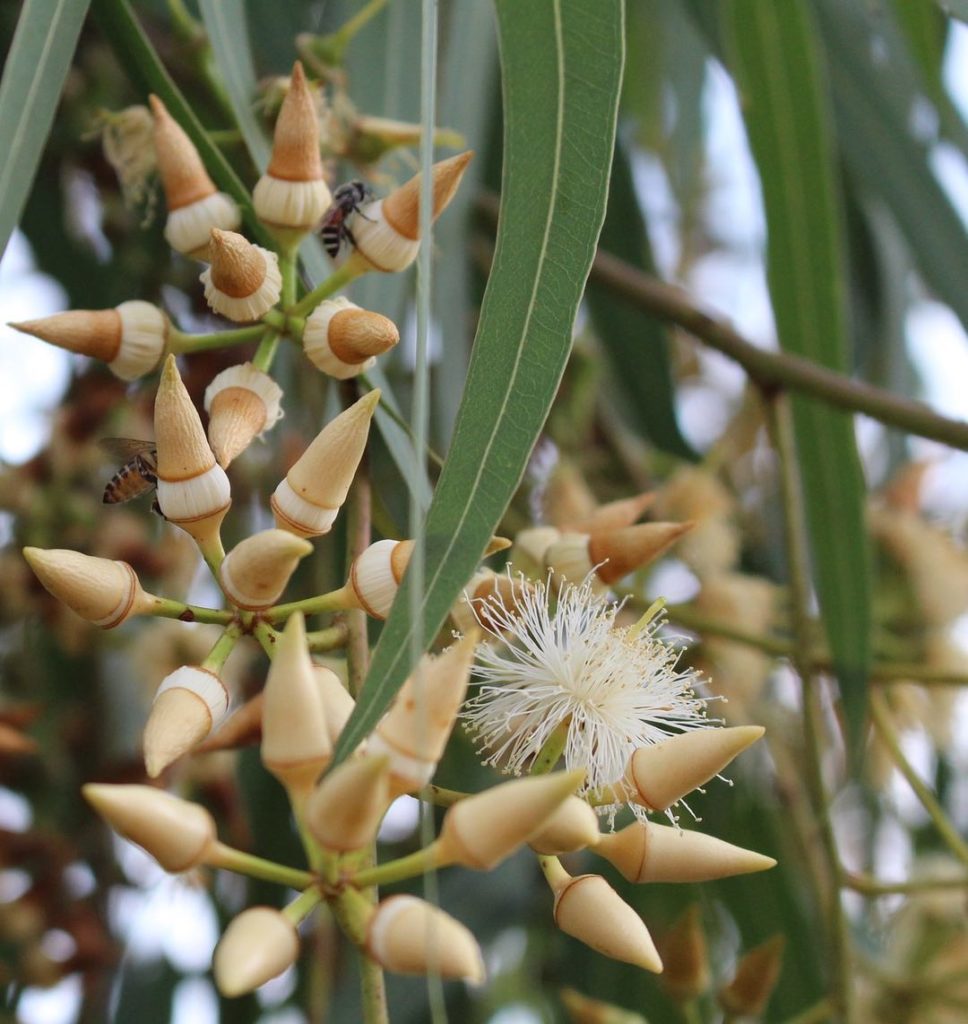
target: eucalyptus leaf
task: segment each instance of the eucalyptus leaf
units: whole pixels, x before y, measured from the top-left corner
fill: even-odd
[[[732,0],[721,7],[728,54],[744,100],[743,112],[762,184],[769,236],[767,260],[770,291],[781,347],[841,372],[848,368],[841,215],[836,187],[829,112],[823,86],[825,75],[808,6],[777,7],[754,0]],[[850,740],[858,743],[866,710],[866,675],[870,657],[870,560],[864,522],[864,485],[851,418],[804,399],[794,400],[794,420],[816,587],[823,621],[838,674]]]
[[[89,4],[89,0],[25,0],[5,62],[0,89],[0,255],[3,251],[20,217],[36,172]]]
[[[337,755],[344,758],[372,728],[412,668],[414,630],[426,646],[438,632],[460,590],[472,574],[518,482],[553,399],[571,347],[573,325],[603,219],[624,55],[624,8],[619,0],[590,5],[574,0],[536,0],[526,4],[497,0],[505,122],[504,174],[497,245],[451,448],[427,516],[424,546],[426,587],[419,600],[419,621],[412,621],[406,579],[385,626],[354,714],[341,735]]]

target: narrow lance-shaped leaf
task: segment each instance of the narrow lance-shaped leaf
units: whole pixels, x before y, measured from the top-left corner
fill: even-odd
[[[21,215],[53,120],[58,102],[90,0],[25,0],[10,49],[6,56],[0,90],[0,255],[3,251]]]
[[[768,227],[768,277],[780,343],[787,350],[839,371],[848,369],[840,209],[837,202],[823,72],[808,6],[763,4],[755,0],[731,0],[721,8],[732,67],[742,93],[744,116],[762,184]],[[851,419],[808,400],[794,400],[794,421],[820,610],[837,670],[851,740],[858,740],[866,708],[866,672],[870,655],[870,570],[868,544],[864,526],[864,486]]]
[[[531,449],[545,419],[570,350],[573,324],[603,218],[623,61],[623,5],[617,0],[590,5],[576,0],[497,0],[505,121],[502,203],[496,249],[452,445],[428,513],[425,535],[425,590],[418,608],[419,622],[411,621],[405,583],[381,635],[357,709],[342,735],[336,756],[346,756],[375,723],[412,668],[412,630],[427,643],[436,635],[460,589],[468,580],[519,481]]]

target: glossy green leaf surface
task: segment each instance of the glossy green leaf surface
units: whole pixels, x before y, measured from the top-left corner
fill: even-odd
[[[49,131],[90,0],[25,0],[13,40],[5,59],[0,91],[0,254],[4,249],[23,210]]]
[[[426,584],[415,623],[407,599],[396,601],[380,639],[355,713],[342,734],[338,755],[345,756],[373,726],[412,668],[412,631],[429,645],[476,565],[519,480],[552,401],[571,346],[573,324],[603,220],[623,63],[623,4],[615,0],[590,6],[576,0],[537,0],[528,4],[499,0],[496,5],[502,65],[505,128],[502,200],[497,244],[453,442],[427,516],[424,547]]]
[[[822,84],[826,75],[819,58],[814,27],[805,4],[779,7],[751,0],[734,0],[722,7],[727,48],[742,95],[744,117],[763,188],[769,235],[767,260],[770,291],[781,347],[841,372],[848,368],[841,216],[836,190],[827,103]],[[822,619],[836,666],[851,735],[857,738],[866,708],[866,671],[870,655],[870,563],[864,521],[864,485],[851,418],[804,399],[794,401],[794,419],[816,584]]]

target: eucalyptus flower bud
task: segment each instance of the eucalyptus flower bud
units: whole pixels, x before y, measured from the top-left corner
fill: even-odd
[[[250,992],[280,974],[295,962],[299,954],[299,942],[296,928],[286,915],[274,908],[263,906],[249,907],[230,922],[214,952],[213,971],[217,988],[223,996],[234,997]]]
[[[601,837],[597,815],[586,801],[576,796],[568,796],[545,821],[538,831],[528,839],[528,845],[539,854],[548,855],[558,855],[596,846]]]
[[[204,398],[204,406],[209,415],[208,438],[220,466],[225,469],[256,437],[260,437],[283,416],[281,406],[282,390],[270,376],[248,362],[221,371],[207,387]]]
[[[786,937],[781,934],[777,934],[749,951],[739,960],[733,980],[720,991],[717,998],[721,1007],[731,1016],[758,1018],[762,1017],[778,981],[782,965]]]
[[[307,801],[305,819],[307,827],[323,848],[344,853],[361,849],[373,842],[382,819],[392,799],[389,781],[389,758],[376,756],[366,756],[344,761],[324,777]]]
[[[212,228],[209,251],[211,264],[200,276],[208,305],[217,313],[233,321],[243,323],[257,321],[270,309],[278,303],[281,296],[282,281],[277,254],[251,243],[240,234]]]
[[[253,611],[263,610],[274,604],[283,592],[301,559],[312,552],[312,544],[284,530],[269,529],[246,538],[227,554],[218,571],[219,581],[226,596],[232,604],[241,609]]]
[[[314,365],[328,375],[338,379],[349,379],[369,370],[375,365],[377,357],[395,346],[399,340],[399,333],[395,324],[388,318],[360,307],[341,296],[321,302],[306,320],[302,341],[305,353]]]

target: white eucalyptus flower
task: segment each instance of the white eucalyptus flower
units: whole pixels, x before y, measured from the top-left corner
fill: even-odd
[[[706,719],[706,701],[693,691],[701,676],[694,670],[677,668],[681,650],[658,637],[662,616],[655,616],[631,627],[616,626],[615,619],[622,605],[594,593],[590,580],[556,588],[519,577],[514,583],[513,598],[506,603],[500,592],[471,604],[483,629],[492,636],[477,648],[475,675],[481,685],[476,695],[465,704],[462,717],[488,763],[511,775],[524,772],[561,724],[568,723],[563,755],[566,770],[585,769],[586,779],[578,795],[594,793],[621,781],[633,751],[657,743],[675,734],[716,724]],[[612,820],[620,805],[614,804],[597,809]],[[645,808],[630,804],[637,817],[645,817]]]

